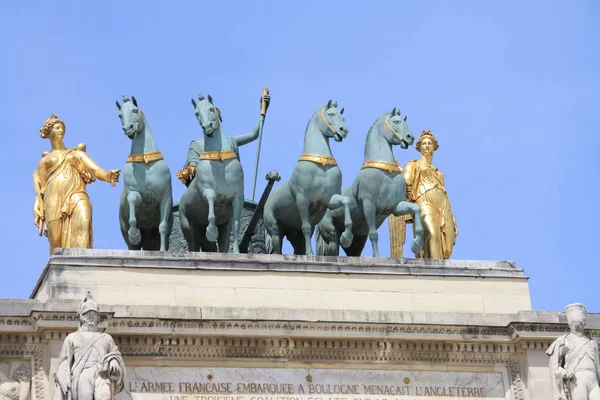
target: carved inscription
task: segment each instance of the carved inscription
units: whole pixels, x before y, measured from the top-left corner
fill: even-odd
[[[131,367],[128,371],[125,390],[117,399],[205,400],[400,400],[455,399],[507,399],[502,373],[497,372],[404,371],[374,370],[308,369],[259,368],[205,368],[183,367]]]

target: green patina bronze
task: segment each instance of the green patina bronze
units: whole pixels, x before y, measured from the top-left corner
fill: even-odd
[[[333,159],[329,142],[330,137],[340,142],[349,134],[343,116],[343,110],[337,110],[337,103],[330,100],[324,107],[320,107],[312,116],[305,131],[303,156],[314,157],[315,161],[299,160],[290,179],[277,189],[267,200],[263,215],[265,227],[271,239],[271,252],[282,254],[282,238],[287,237],[294,249],[295,254],[313,255],[311,239],[315,227],[328,209],[343,209],[345,217],[345,230],[339,239],[346,247],[352,242],[351,221],[348,197],[340,195],[343,175]]]
[[[239,224],[244,204],[244,174],[239,158],[238,146],[250,143],[258,137],[258,126],[249,134],[230,137],[223,131],[220,114],[214,105],[210,95],[206,99],[200,94],[197,101],[192,99],[196,117],[204,133],[204,139],[191,142],[185,167],[189,165],[194,166],[196,170],[193,179],[184,193],[179,204],[179,216],[182,231],[190,251],[211,251],[214,247],[210,244],[217,244],[219,252],[228,252],[230,248],[230,235],[233,240],[231,251],[239,254]],[[227,152],[231,151],[235,154],[234,158],[220,160],[202,159],[202,153]]]
[[[419,253],[423,245],[423,229],[420,216],[420,207],[415,203],[406,202],[406,182],[394,157],[392,146],[397,145],[406,150],[415,140],[406,122],[406,117],[402,118],[398,109],[394,108],[391,112],[387,112],[378,118],[368,131],[365,145],[363,166],[353,183],[341,193],[349,199],[354,241],[349,245],[341,244],[347,256],[360,256],[368,239],[371,239],[373,256],[379,257],[377,230],[390,214],[399,215],[414,214],[416,236],[411,245],[411,249],[415,254]],[[338,210],[328,210],[317,228],[317,251],[319,255],[339,255],[340,233],[344,228],[344,215]]]
[[[171,174],[167,164],[160,154],[147,121],[145,115],[137,105],[136,99],[123,96],[123,106],[116,100],[116,105],[118,109],[123,131],[132,140],[130,155],[124,169],[124,187],[120,200],[119,218],[122,235],[127,245],[130,250],[154,250],[167,251],[173,218],[172,213],[173,200],[172,195]],[[135,160],[129,163],[129,159]]]

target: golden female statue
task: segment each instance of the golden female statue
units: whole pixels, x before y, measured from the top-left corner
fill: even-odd
[[[49,139],[51,144],[51,151],[43,153],[37,169],[33,174],[36,197],[34,207],[34,222],[41,237],[43,231],[49,239],[51,256],[56,248],[92,248],[92,206],[86,190],[86,185],[98,179],[108,182],[113,186],[118,182],[120,169],[107,171],[97,165],[85,152],[86,148],[84,144],[80,144],[75,148],[67,149],[63,142],[65,131],[65,124],[56,114],[52,114],[40,129],[41,137]]]
[[[416,148],[422,155],[420,159],[408,162],[403,171],[407,186],[407,195],[408,201],[418,203],[421,209],[421,216],[425,232],[425,246],[417,258],[440,259],[449,259],[459,231],[451,209],[449,199],[444,186],[444,174],[431,164],[434,151],[438,150],[439,145],[434,135],[429,131],[423,131],[416,144]]]

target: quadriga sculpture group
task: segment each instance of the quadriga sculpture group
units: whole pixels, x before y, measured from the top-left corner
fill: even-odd
[[[344,120],[344,109],[339,109],[336,101],[330,100],[312,114],[305,131],[303,151],[290,178],[268,195],[273,182],[280,179],[274,170],[267,175],[270,182],[256,209],[256,213],[261,213],[264,206],[263,220],[270,252],[281,254],[283,238],[290,240],[296,254],[314,255],[311,239],[316,230],[317,255],[339,255],[340,245],[347,256],[360,256],[368,238],[372,244],[373,256],[379,257],[377,230],[389,215],[402,216],[410,214],[414,223],[414,238],[410,250],[419,255],[426,239],[419,204],[407,201],[407,186],[403,171],[393,154],[393,145],[406,149],[416,141],[407,124],[407,118],[395,107],[377,118],[367,133],[362,168],[354,182],[342,192],[342,174],[333,155],[329,139],[342,143],[349,131]],[[261,110],[258,122],[250,133],[231,137],[224,132],[220,110],[215,106],[210,95],[191,99],[195,115],[203,132],[203,139],[191,141],[185,166],[176,175],[187,187],[179,202],[179,223],[189,251],[240,252],[241,233],[240,220],[244,204],[244,171],[240,161],[238,147],[260,138],[270,98],[265,87],[261,100]],[[97,178],[115,184],[120,178],[120,169],[106,171],[95,164],[87,154],[83,144],[68,150],[63,143],[65,124],[53,114],[40,130],[43,138],[50,138],[52,150],[44,153],[34,176],[35,195],[34,218],[39,234],[45,233],[49,240],[51,253],[58,247],[92,248],[92,212],[85,186]],[[171,172],[154,139],[148,120],[134,97],[124,96],[122,103],[116,102],[122,129],[131,142],[131,149],[124,168],[124,182],[119,211],[120,227],[125,242],[130,250],[168,250],[170,234],[173,228],[173,205]],[[252,222],[261,216],[254,215]]]

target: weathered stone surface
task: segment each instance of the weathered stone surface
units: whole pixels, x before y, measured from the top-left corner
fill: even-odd
[[[394,399],[411,400],[415,399],[466,398],[506,399],[505,376],[500,372],[440,371],[414,370],[377,370],[293,368],[225,368],[171,367],[135,367],[129,369],[124,392],[116,400],[137,399],[193,399],[197,396],[222,396],[222,400],[265,400],[269,399],[290,400],[324,399],[351,400],[359,398],[363,400]]]

